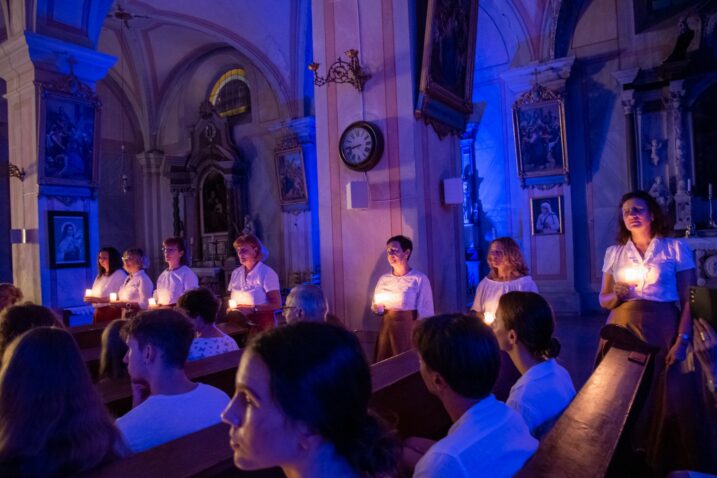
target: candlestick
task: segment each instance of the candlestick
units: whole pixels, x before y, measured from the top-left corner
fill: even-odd
[[[110,294],[110,302],[117,302],[118,300],[118,294],[113,292],[111,293]]]
[[[91,297],[92,295],[92,289],[86,289],[85,292],[85,297]]]
[[[229,302],[229,308],[232,309],[236,309],[238,305],[237,301],[233,299],[230,299]]]
[[[148,302],[149,307],[155,307],[157,306],[157,302],[154,298],[150,298],[149,297]]]

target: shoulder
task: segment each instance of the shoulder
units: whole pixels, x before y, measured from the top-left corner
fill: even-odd
[[[211,401],[215,402],[224,403],[225,406],[229,401],[229,396],[223,391],[213,386],[202,383],[198,383],[197,388],[193,391],[194,397],[201,401],[203,403]]]
[[[110,275],[110,279],[118,277],[120,278],[124,278],[128,275],[127,274],[122,268],[120,268],[116,270]]]
[[[413,478],[429,478],[441,476],[460,477],[467,476],[466,471],[461,462],[458,458],[449,452],[439,449],[440,442],[438,442],[420,459],[416,466]]]

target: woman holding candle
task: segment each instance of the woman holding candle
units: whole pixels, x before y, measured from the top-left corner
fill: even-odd
[[[487,262],[490,268],[489,274],[480,281],[476,290],[474,302],[470,310],[477,314],[480,319],[490,325],[495,319],[495,314],[501,295],[511,291],[538,292],[537,286],[528,272],[521,252],[516,242],[511,237],[502,237],[494,240],[490,243],[487,255]]]
[[[127,274],[122,268],[122,260],[119,251],[113,247],[103,247],[98,254],[98,274],[93,284],[92,289],[87,290],[84,299],[85,302],[91,303],[95,309],[93,319],[93,323],[107,322],[117,318],[121,315],[116,308],[108,307],[111,293],[117,293],[126,279]]]
[[[692,323],[688,298],[689,288],[695,281],[695,266],[691,252],[681,240],[665,237],[666,229],[661,209],[653,197],[642,190],[623,195],[619,209],[617,245],[607,248],[603,266],[603,279],[599,299],[602,306],[610,311],[607,323],[625,327],[640,339],[658,348],[651,379],[651,390],[635,428],[633,439],[635,447],[645,449],[651,463],[659,474],[670,469],[699,469],[699,450],[711,450],[704,440],[707,436],[698,422],[700,415],[699,384],[694,382],[696,375],[683,373],[680,366],[685,359],[692,336]],[[604,341],[598,355],[598,360],[607,352]]]
[[[177,237],[171,237],[164,240],[162,249],[165,261],[169,267],[160,274],[157,280],[157,287],[154,292],[153,297],[157,306],[174,306],[181,295],[185,292],[199,287],[197,275],[188,267],[189,262],[186,251],[186,245],[184,239]]]
[[[280,286],[278,276],[274,270],[265,265],[262,261],[267,255],[263,246],[257,237],[252,234],[238,236],[233,245],[241,265],[232,272],[228,289],[230,293],[230,309],[237,309],[242,312],[273,311],[281,308]]]
[[[125,251],[122,257],[125,269],[129,274],[125,281],[118,291],[117,296],[118,301],[113,304],[124,308],[132,313],[136,313],[139,309],[148,309],[149,299],[152,297],[153,285],[151,280],[144,270],[145,264],[145,258],[143,250],[138,248],[132,248]],[[124,312],[125,319],[130,313]]]
[[[412,241],[405,236],[399,235],[390,238],[387,242],[386,251],[387,259],[392,271],[380,277],[376,286],[371,308],[373,312],[379,315],[384,315],[377,343],[375,360],[380,361],[402,353],[412,348],[412,335],[415,319],[421,320],[434,315],[434,310],[431,286],[427,276],[422,273],[411,268],[408,263],[413,247]]]

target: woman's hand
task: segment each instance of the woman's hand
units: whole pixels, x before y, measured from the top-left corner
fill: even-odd
[[[632,285],[627,283],[621,282],[615,282],[613,286],[613,291],[615,295],[618,299],[622,301],[629,296]]]
[[[666,359],[666,365],[669,366],[676,362],[680,362],[685,360],[686,356],[687,347],[689,343],[688,341],[681,339],[683,338],[679,336],[668,352]]]
[[[384,305],[372,303],[371,308],[372,312],[375,314],[379,315],[383,315],[385,311]]]

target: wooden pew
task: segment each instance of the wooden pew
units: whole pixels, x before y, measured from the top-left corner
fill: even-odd
[[[228,442],[228,426],[220,424],[181,438],[147,451],[105,466],[87,476],[107,478],[131,476],[137,478],[155,478],[159,476],[170,476],[179,478],[196,477],[227,477],[231,476],[255,478],[279,478],[285,476],[281,470],[275,469],[252,472],[240,471],[234,467],[231,449]],[[428,392],[420,377],[417,353],[410,351],[371,366],[373,396],[369,405],[378,413],[392,420],[401,436],[417,435],[438,438],[445,434],[450,424],[450,419],[438,400]]]
[[[541,442],[538,450],[516,476],[521,477],[569,477],[594,478],[603,477],[609,473],[609,468],[621,445],[621,436],[628,436],[630,421],[639,411],[641,394],[649,384],[645,378],[649,373],[653,355],[649,353],[627,350],[613,346],[553,428]]]
[[[242,351],[240,350],[219,355],[205,359],[186,363],[185,371],[190,380],[208,384],[220,389],[231,396],[234,392],[236,371]],[[122,416],[132,408],[132,397],[129,379],[123,379],[98,383],[96,387],[109,411],[116,417]]]
[[[81,349],[86,349],[98,347],[101,345],[101,336],[107,323],[100,324],[95,324],[69,327],[68,330],[72,335],[80,348]]]

